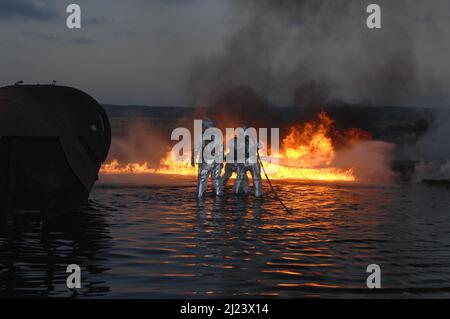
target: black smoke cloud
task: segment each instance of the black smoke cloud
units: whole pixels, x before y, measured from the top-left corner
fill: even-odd
[[[381,105],[448,106],[449,94],[445,85],[450,79],[450,75],[445,71],[450,65],[449,45],[450,14],[450,2],[443,0],[428,1],[418,0],[375,1],[382,7],[382,29],[369,30],[366,25],[368,1],[346,0],[235,0],[231,1],[234,26],[223,46],[222,53],[196,59],[192,64],[188,81],[192,104],[210,104],[220,95],[234,87],[245,86],[251,87],[272,105],[311,105],[324,103],[334,100]]]

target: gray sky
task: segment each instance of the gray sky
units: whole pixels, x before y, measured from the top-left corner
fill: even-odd
[[[112,0],[73,0],[69,1],[9,0],[0,0],[0,48],[2,52],[0,66],[0,85],[7,85],[21,79],[28,83],[50,83],[54,78],[60,84],[74,86],[87,91],[103,103],[165,105],[183,105],[186,70],[193,57],[220,50],[224,35],[224,2],[207,0],[132,0],[128,1]],[[82,30],[69,30],[66,26],[66,6],[71,3],[78,3],[82,9]]]
[[[60,84],[77,87],[91,94],[102,103],[159,105],[196,105],[210,102],[215,93],[237,85],[247,85],[277,105],[289,105],[301,102],[302,96],[297,93],[312,82],[323,88],[330,99],[386,105],[450,106],[450,0],[376,0],[158,0],[0,0],[0,85],[7,85],[19,80],[29,83],[49,83],[55,79]],[[369,31],[365,26],[365,7],[372,2],[381,4],[383,29],[378,31]],[[66,5],[76,3],[82,7],[83,25],[81,30],[66,29]]]

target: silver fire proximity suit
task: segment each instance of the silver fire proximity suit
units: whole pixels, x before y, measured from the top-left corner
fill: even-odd
[[[232,162],[227,162],[225,166],[225,171],[223,176],[222,177],[223,187],[225,188],[231,176],[235,173],[237,174],[238,169],[237,156],[237,139],[235,136],[228,144],[228,155],[232,154],[231,156],[233,160]],[[250,190],[248,177],[245,173],[243,180],[240,186],[242,188],[238,191],[241,191],[246,194],[250,192]]]
[[[238,147],[245,147],[245,159],[244,163],[238,163],[237,176],[233,190],[235,194],[238,194],[241,186],[245,183],[245,179],[247,176],[247,172],[250,171],[253,181],[254,193],[256,197],[263,197],[263,191],[262,186],[261,169],[260,164],[258,160],[258,149],[260,149],[260,145],[254,137],[247,133],[247,129],[244,134],[245,134],[245,145],[241,146],[238,145]]]
[[[216,196],[223,196],[223,189],[221,176],[222,164],[215,161],[211,159],[207,159],[203,158],[203,151],[206,146],[213,141],[205,141],[201,135],[195,142],[191,160],[191,163],[194,167],[200,155],[201,160],[198,164],[197,191],[197,198],[202,199],[207,189],[208,179],[209,175],[211,175],[212,182],[214,190]],[[203,120],[203,131],[209,128],[214,127],[214,123],[210,120]]]

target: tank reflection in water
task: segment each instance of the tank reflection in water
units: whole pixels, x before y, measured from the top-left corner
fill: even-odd
[[[450,297],[450,195],[448,189],[418,185],[403,185],[383,187],[278,182],[275,186],[294,212],[288,215],[271,196],[262,201],[251,197],[234,197],[230,194],[220,201],[208,196],[201,205],[195,202],[195,186],[97,186],[92,193],[90,202],[83,212],[65,221],[56,221],[41,228],[36,224],[20,226],[0,234],[0,296],[136,297],[141,298],[172,297],[178,298],[227,297]],[[82,289],[75,295],[65,287],[66,265],[77,263],[82,267]],[[366,266],[373,263],[380,264],[382,273],[382,290],[366,289]]]
[[[107,270],[109,266],[102,255],[112,249],[108,218],[115,210],[99,203],[92,202],[87,207],[83,208],[84,212],[77,214],[69,214],[42,225],[37,221],[32,221],[17,217],[17,221],[14,227],[0,230],[0,297],[75,297],[79,295],[68,289],[66,285],[67,274],[66,269],[69,264],[77,264],[82,267],[83,281],[83,289],[79,290],[81,295],[92,296],[101,296],[110,291],[109,285],[97,277]]]

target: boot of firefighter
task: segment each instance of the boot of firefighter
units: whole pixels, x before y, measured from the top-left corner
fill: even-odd
[[[212,165],[212,181],[214,189],[216,196],[222,196],[223,194],[223,186],[221,174],[222,168],[222,164],[216,163],[210,165]]]
[[[262,181],[261,174],[261,168],[259,163],[256,163],[251,165],[251,172],[253,181],[254,191],[256,197],[262,197],[263,195]]]
[[[237,164],[226,164],[225,171],[225,173],[222,178],[223,187],[225,188],[226,185],[229,179],[235,171],[237,174]],[[243,192],[241,193],[248,194],[250,191],[249,180],[247,174],[244,174],[243,177],[242,181],[240,183],[240,187],[238,191],[238,193]]]
[[[198,166],[197,190],[197,198],[201,199],[202,198],[203,198],[205,193],[207,189],[208,177],[209,177],[210,169],[209,165],[206,163],[199,163]]]
[[[246,169],[244,165],[239,163],[237,171],[237,175],[233,189],[234,194],[238,195],[240,190],[242,190],[246,195],[249,191],[248,182],[248,178],[246,174]],[[245,181],[247,181],[247,187],[245,187]]]
[[[227,163],[225,166],[225,171],[223,176],[222,177],[222,182],[224,188],[227,184],[229,179],[236,170],[235,164]]]
[[[244,175],[241,182],[240,183],[238,189],[236,193],[234,186],[233,188],[233,192],[236,194],[249,194],[251,191],[247,174],[244,174]]]
[[[245,194],[246,194],[250,193],[251,189],[250,191],[249,179],[246,173],[245,172],[240,188],[239,192],[240,191],[241,191]]]

